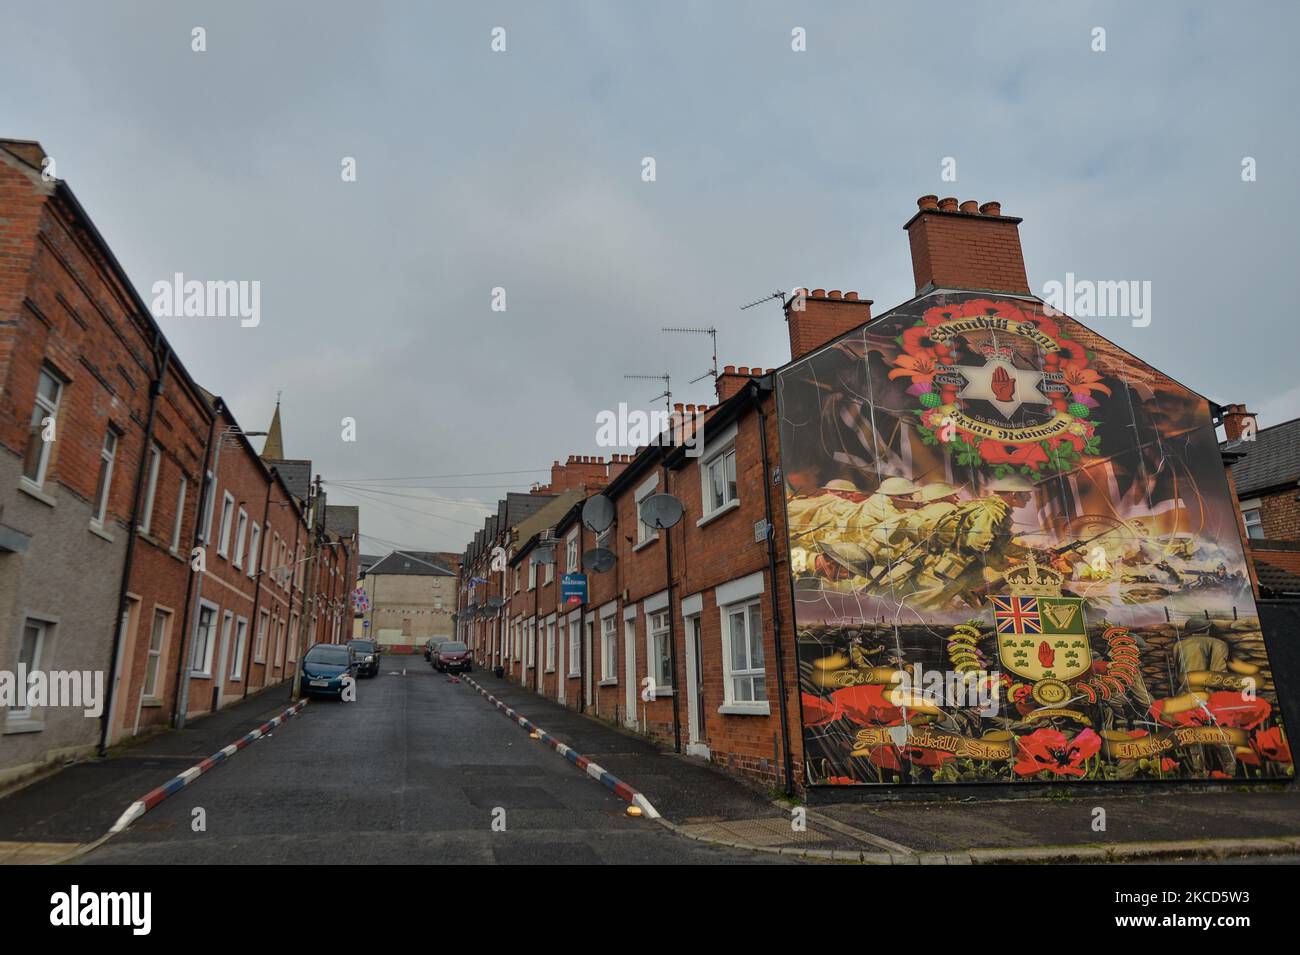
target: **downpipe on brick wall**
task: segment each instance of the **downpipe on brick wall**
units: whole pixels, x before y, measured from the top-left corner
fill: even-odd
[[[776,656],[778,691],[778,702],[785,783],[785,794],[791,797],[794,793],[792,760],[788,732],[787,697],[777,587],[778,578],[774,536],[773,507],[771,493],[772,476],[770,466],[766,432],[767,417],[761,407],[761,395],[755,394],[755,405],[759,421],[760,448],[762,456],[767,546],[775,652]]]

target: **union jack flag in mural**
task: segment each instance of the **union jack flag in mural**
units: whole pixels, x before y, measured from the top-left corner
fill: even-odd
[[[991,596],[994,607],[997,633],[1041,634],[1043,630],[1036,596]]]

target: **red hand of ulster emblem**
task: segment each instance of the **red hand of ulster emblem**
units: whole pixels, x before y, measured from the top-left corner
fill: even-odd
[[[1049,667],[1053,666],[1055,650],[1047,641],[1041,641],[1038,650],[1038,656],[1040,664],[1044,667]]]
[[[998,401],[1012,401],[1016,382],[1007,372],[1005,368],[999,365],[994,371],[991,378],[991,384],[992,390]]]

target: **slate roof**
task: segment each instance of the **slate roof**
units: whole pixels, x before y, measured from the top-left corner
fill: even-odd
[[[1278,597],[1285,595],[1293,596],[1300,595],[1300,577],[1283,569],[1256,558],[1255,567],[1262,595]]]
[[[1300,479],[1300,418],[1257,431],[1253,441],[1224,442],[1221,449],[1242,454],[1241,458],[1230,466],[1239,499],[1246,498],[1262,490],[1297,483]]]
[[[311,481],[312,461],[300,459],[276,459],[264,458],[266,465],[276,468],[290,493],[301,501],[307,500]]]
[[[437,561],[437,552],[404,551],[394,551],[380,560],[368,570],[367,574],[380,575],[451,576],[457,575]]]
[[[326,505],[325,531],[341,538],[348,538],[359,530],[359,506],[341,505]]]
[[[383,555],[375,555],[359,554],[359,568],[362,573],[366,572],[371,567],[378,563],[383,559]]]

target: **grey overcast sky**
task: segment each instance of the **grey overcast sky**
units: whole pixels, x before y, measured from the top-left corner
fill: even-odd
[[[656,3],[16,2],[5,0],[0,65],[2,135],[41,140],[147,301],[160,278],[260,281],[261,325],[243,329],[237,319],[163,318],[162,325],[192,375],[228,401],[246,430],[264,430],[280,390],[287,456],[310,457],[327,481],[469,474],[473,477],[392,481],[382,496],[332,492],[331,503],[360,503],[368,553],[400,546],[461,550],[488,503],[541,477],[553,459],[594,452],[597,410],[651,406],[656,382],[623,380],[625,373],[671,373],[676,401],[710,402],[711,383],[686,384],[709,367],[708,337],[663,335],[661,325],[717,326],[720,364],[777,366],[790,357],[779,306],[737,307],[764,294],[799,285],[860,291],[881,314],[913,291],[904,224],[924,193],[999,201],[1020,227],[1032,288],[1066,277],[1152,282],[1151,325],[1108,317],[1088,324],[1213,400],[1247,402],[1265,426],[1300,415],[1295,282],[1300,234],[1295,3]],[[940,181],[942,158],[956,159],[957,182]],[[1242,157],[1255,157],[1258,181],[1242,182]],[[357,182],[342,181],[342,158],[356,157]],[[506,288],[506,312],[490,309],[492,288]],[[341,440],[343,417],[357,419],[357,441]],[[205,28],[207,52],[191,51],[191,30]],[[657,181],[642,182],[642,157],[655,158]],[[491,51],[493,28],[505,28],[506,51]],[[1093,28],[1106,29],[1106,52],[1093,52]],[[806,52],[791,50],[793,29],[806,30]]]

